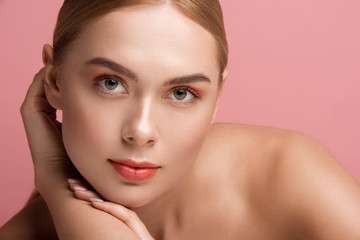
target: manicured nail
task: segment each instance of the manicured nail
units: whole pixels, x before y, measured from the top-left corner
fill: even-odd
[[[74,186],[74,188],[73,186],[74,190],[83,191],[87,191],[87,189],[83,187],[79,186]]]
[[[80,181],[76,179],[69,178],[68,181],[70,183],[80,183]]]
[[[90,201],[93,202],[103,203],[104,201],[102,199],[96,198],[90,198]]]

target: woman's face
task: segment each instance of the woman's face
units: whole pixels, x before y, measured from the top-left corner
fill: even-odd
[[[63,114],[63,138],[66,149],[75,166],[94,188],[106,199],[131,207],[141,207],[155,199],[176,185],[181,178],[188,173],[197,157],[212,121],[217,104],[219,71],[215,41],[210,33],[171,6],[141,6],[125,8],[111,12],[89,26],[76,41],[72,43],[62,66],[58,83],[60,89]]]

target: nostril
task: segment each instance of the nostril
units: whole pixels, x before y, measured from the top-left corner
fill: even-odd
[[[132,123],[123,128],[121,133],[122,137],[124,143],[141,146],[144,145],[154,145],[157,141],[158,136],[157,131],[153,126],[145,126],[140,124],[136,124]]]
[[[153,145],[157,142],[156,141],[155,139],[147,138],[142,138],[130,137],[126,137],[122,139],[124,140],[123,141],[127,143],[128,144],[130,144],[135,145],[135,144],[140,146],[143,145]]]
[[[126,141],[130,143],[135,143],[136,142],[134,138],[132,137],[128,137],[127,136]]]

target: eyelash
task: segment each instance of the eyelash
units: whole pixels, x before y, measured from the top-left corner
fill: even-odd
[[[126,84],[121,78],[114,76],[106,74],[103,74],[95,78],[95,85],[100,94],[104,95],[109,96],[117,97],[125,94],[128,92],[128,88]],[[172,102],[177,105],[184,105],[193,104],[199,100],[201,99],[201,94],[200,96],[199,92],[192,88],[187,86],[176,86],[168,91],[166,95],[167,100],[168,99]],[[101,86],[99,82],[107,79],[114,80],[119,82],[124,88],[126,91],[126,93],[111,92],[106,90]],[[188,102],[183,102],[174,100],[169,97],[170,94],[173,93],[178,90],[184,90],[190,93],[193,97],[193,99]]]
[[[173,102],[174,104],[183,105],[193,104],[197,102],[197,101],[201,99],[201,97],[199,93],[194,89],[190,87],[186,86],[178,86],[169,90],[166,95],[166,98]],[[170,94],[178,90],[184,90],[190,93],[194,98],[188,102],[183,102],[174,100],[169,97]]]
[[[100,94],[104,95],[117,97],[117,96],[126,94],[128,90],[127,90],[128,88],[125,82],[120,78],[115,76],[104,74],[101,75],[95,78],[95,85]],[[126,93],[110,92],[110,91],[105,89],[100,85],[100,81],[106,80],[107,79],[108,79],[116,81],[123,86],[126,91]]]

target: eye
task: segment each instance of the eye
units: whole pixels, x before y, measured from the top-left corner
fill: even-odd
[[[103,76],[96,80],[100,88],[106,92],[111,93],[126,93],[127,91],[122,81],[114,77],[110,76]]]
[[[196,100],[199,96],[197,92],[187,87],[180,87],[172,90],[168,95],[169,98],[177,102],[186,103],[190,103]]]

